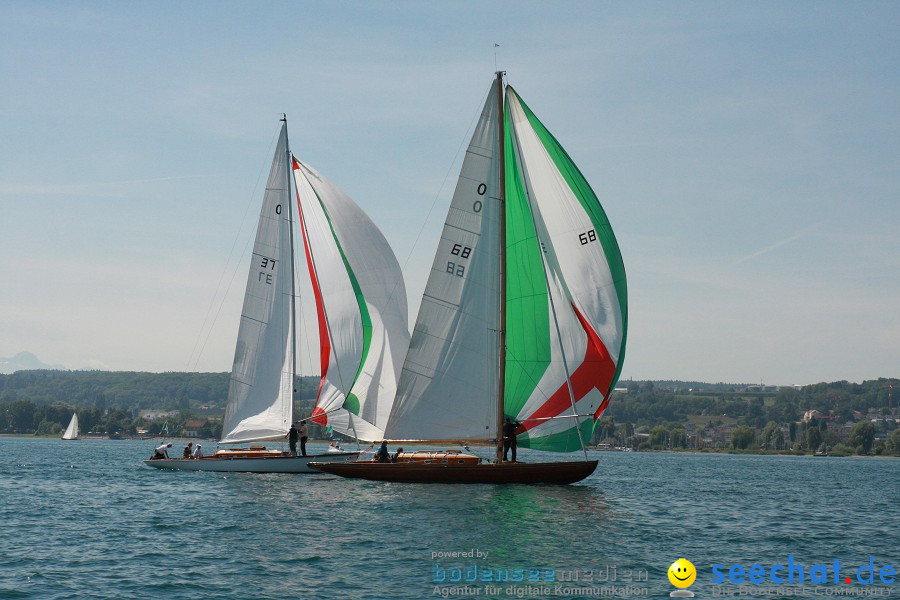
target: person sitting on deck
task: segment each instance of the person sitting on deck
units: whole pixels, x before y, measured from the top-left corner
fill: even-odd
[[[378,462],[391,462],[389,452],[387,446],[387,441],[383,441],[379,449],[375,455],[375,460]]]
[[[192,446],[192,442],[189,442],[183,451],[183,458],[187,459],[191,457],[193,449]]]
[[[167,444],[163,444],[156,448],[153,458],[154,460],[159,459],[167,459],[168,457],[167,452],[168,448],[172,448],[172,442]]]
[[[193,452],[193,458],[198,459],[202,457],[201,445],[199,443],[195,448]]]
[[[391,460],[391,462],[396,463],[399,461],[400,456],[403,452],[403,448],[399,447],[396,452],[393,456]]]

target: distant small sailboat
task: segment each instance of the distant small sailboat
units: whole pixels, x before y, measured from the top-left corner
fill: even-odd
[[[311,420],[363,441],[381,439],[392,404],[398,376],[409,339],[405,288],[398,261],[383,235],[358,205],[326,178],[291,154],[288,142],[287,122],[284,118],[261,209],[239,327],[220,444],[242,444],[287,438],[293,419],[293,398],[296,367],[296,310],[293,206],[296,202],[305,253],[318,314],[322,366],[318,400]],[[252,445],[248,448],[220,449],[213,455],[196,458],[149,459],[144,464],[155,468],[203,471],[278,473],[312,473],[309,461],[342,462],[361,454],[332,449],[323,454],[297,456],[289,452]]]
[[[73,413],[72,417],[62,437],[63,440],[77,440],[79,433],[79,427],[78,422],[77,413]]]
[[[589,184],[561,146],[498,72],[486,101],[466,155],[422,301],[385,433],[388,440],[434,444],[495,443],[497,456],[493,462],[455,452],[399,454],[392,462],[353,462],[313,465],[321,470],[346,477],[398,481],[465,483],[571,483],[588,477],[598,465],[583,449],[595,422],[606,407],[623,365],[627,323],[626,275],[619,248],[606,215]],[[557,452],[584,451],[584,460],[524,463],[504,461],[504,441],[514,436],[520,446]]]

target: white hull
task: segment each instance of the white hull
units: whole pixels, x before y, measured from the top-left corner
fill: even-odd
[[[309,462],[327,463],[336,462],[344,462],[356,459],[360,452],[332,453],[304,456],[286,456],[253,458],[231,457],[226,458],[211,456],[198,459],[151,459],[143,461],[146,465],[159,469],[168,469],[198,471],[228,472],[275,473],[315,473],[320,472],[308,466]]]

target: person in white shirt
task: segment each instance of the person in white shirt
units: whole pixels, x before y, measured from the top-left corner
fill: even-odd
[[[193,458],[197,459],[201,458],[202,455],[201,446],[199,443],[194,449],[193,454]]]
[[[155,449],[155,453],[153,459],[168,459],[167,450],[172,447],[172,442],[167,444],[163,444]]]

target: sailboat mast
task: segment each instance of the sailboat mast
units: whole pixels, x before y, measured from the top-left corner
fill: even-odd
[[[297,370],[296,362],[297,358],[296,313],[295,253],[294,243],[293,208],[292,210],[293,199],[291,192],[292,156],[288,136],[286,113],[282,119],[284,124],[286,153],[285,160],[285,178],[288,201],[289,239],[290,246],[291,300],[291,368],[290,379],[291,399],[287,424],[291,425],[293,418],[293,409],[295,389],[295,378]]]
[[[497,406],[497,436],[496,460],[498,464],[503,457],[503,435],[506,358],[506,301],[507,289],[506,266],[506,220],[505,197],[505,148],[504,144],[505,132],[503,85],[503,71],[496,71],[496,79],[498,104],[499,162],[498,196],[500,208],[500,263],[499,267],[500,285],[499,301],[500,305],[499,360],[499,373]]]

